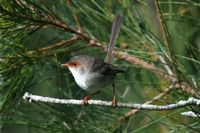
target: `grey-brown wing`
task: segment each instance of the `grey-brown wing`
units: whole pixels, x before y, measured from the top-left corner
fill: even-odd
[[[93,67],[92,71],[94,72],[98,72],[104,75],[110,75],[122,72],[124,72],[124,71],[119,69],[111,64],[107,63],[102,60],[98,59],[95,59],[95,61],[92,67]]]

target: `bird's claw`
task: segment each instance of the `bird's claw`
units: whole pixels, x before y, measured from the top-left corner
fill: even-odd
[[[87,105],[89,100],[92,98],[90,96],[86,96],[86,98],[85,96],[81,103],[84,105]]]
[[[113,106],[117,106],[118,101],[117,100],[114,96],[111,104]]]

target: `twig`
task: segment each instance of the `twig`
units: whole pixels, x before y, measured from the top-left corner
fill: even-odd
[[[56,44],[41,48],[42,49],[38,49],[38,51],[42,52],[50,50],[56,48],[69,44],[73,43],[74,42],[79,39],[81,38],[77,36],[74,36],[72,37],[71,38],[67,40],[63,40],[57,43]]]
[[[172,90],[173,86],[171,86],[163,92],[156,96],[150,100],[144,103],[144,104],[148,104],[153,103],[153,102],[158,100],[159,99],[163,97],[167,94]],[[132,109],[132,110],[128,112],[122,116],[118,118],[118,121],[122,122],[129,118],[129,117],[133,115],[139,111],[139,109]]]
[[[169,75],[174,75],[173,72],[165,60],[161,55],[158,55],[160,61],[163,65]]]
[[[171,84],[173,85],[169,86],[170,87],[158,95],[154,97],[150,100],[144,103],[145,104],[150,104],[158,100],[168,94],[171,90],[179,88],[179,83],[175,83],[177,84]],[[138,112],[139,111],[141,110],[138,109],[132,109],[132,110],[128,112],[122,116],[118,118],[118,121],[122,122],[126,120],[131,116]],[[199,95],[193,91],[189,92],[187,92],[188,88],[187,90],[187,85],[186,83],[183,87],[182,85],[182,89],[184,86],[185,90],[183,91],[187,91],[185,92],[190,93],[196,97],[199,98]]]
[[[189,100],[182,100],[178,102],[177,103],[160,106],[161,105],[151,105],[141,104],[123,103],[118,103],[117,106],[113,106],[111,101],[92,100],[90,100],[88,101],[88,105],[99,106],[113,107],[122,108],[133,108],[141,110],[170,110],[184,107],[193,105],[196,106],[200,106],[200,100],[192,97],[191,97],[187,99]],[[37,102],[41,102],[57,104],[75,105],[81,105],[82,107],[82,100],[70,99],[62,99],[47,97],[35,95],[29,94],[31,93],[26,92],[23,97],[26,100],[30,102],[34,101]]]
[[[159,0],[154,0],[155,5],[158,19],[159,21],[161,31],[163,39],[164,39],[164,41],[169,53],[171,53],[170,50],[171,52],[170,41],[166,33],[167,33],[166,29],[167,30],[163,15],[162,14],[158,1]]]
[[[159,72],[156,74],[161,73],[159,74],[163,76],[162,73],[163,75],[163,71],[162,71],[153,64],[151,64],[143,60],[136,57],[125,52],[119,50],[115,50],[113,54],[116,55],[114,56],[120,59],[123,59],[128,62],[135,65],[140,66],[142,68],[148,69],[149,70],[153,70]],[[99,42],[95,41],[97,40],[91,40],[90,42],[91,44],[104,50],[105,51],[107,51],[107,48],[103,43]]]
[[[30,55],[33,54],[35,51],[44,52],[57,48],[61,47],[65,45],[71,44],[81,38],[78,36],[74,36],[72,37],[67,40],[63,40],[52,45],[51,45],[44,47],[41,48],[36,50],[31,50],[26,53]]]
[[[180,114],[184,116],[195,117],[200,117],[200,114],[198,114],[192,111],[188,111],[187,112],[183,112]]]

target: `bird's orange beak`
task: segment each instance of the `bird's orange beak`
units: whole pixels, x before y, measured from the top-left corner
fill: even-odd
[[[70,64],[68,63],[64,63],[66,64],[61,64],[61,67],[70,67]]]

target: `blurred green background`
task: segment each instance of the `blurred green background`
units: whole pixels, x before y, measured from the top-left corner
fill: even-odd
[[[18,133],[53,132],[91,132],[108,133],[112,132],[133,133],[145,133],[152,132],[156,133],[175,132],[200,132],[200,119],[183,116],[179,113],[186,111],[200,112],[199,108],[193,107],[189,107],[167,111],[137,111],[130,116],[122,117],[131,110],[127,109],[101,107],[68,105],[60,105],[34,102],[29,103],[22,99],[25,92],[29,92],[37,95],[69,99],[81,99],[88,94],[78,87],[68,69],[61,68],[60,64],[67,62],[72,56],[82,54],[104,59],[106,52],[102,49],[109,41],[112,23],[116,11],[120,12],[123,18],[120,32],[116,46],[117,51],[128,55],[133,61],[118,54],[113,60],[113,64],[125,70],[125,74],[119,74],[116,80],[116,88],[117,98],[120,102],[135,103],[144,103],[148,101],[153,104],[162,105],[170,104],[189,97],[200,97],[200,29],[200,4],[199,0],[174,0],[118,0],[114,1],[86,0],[79,1],[65,0],[0,0],[0,119],[0,132],[5,133],[20,132]],[[93,99],[107,100],[111,100],[113,96],[111,85]],[[161,23],[158,15],[163,15],[163,20]],[[165,39],[166,35],[169,42],[167,46]],[[95,44],[91,45],[91,40],[96,40]],[[166,26],[163,32],[162,25]],[[184,84],[181,88],[178,83]],[[156,11],[156,4],[159,5]],[[175,81],[171,80],[173,76]],[[96,45],[100,42],[100,46]]]

